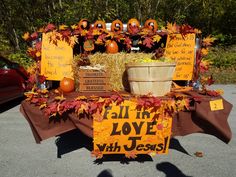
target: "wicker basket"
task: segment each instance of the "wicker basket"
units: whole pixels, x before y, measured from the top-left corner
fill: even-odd
[[[128,78],[130,86],[131,92],[133,94],[143,95],[151,93],[152,95],[157,96],[163,96],[167,93],[170,92],[173,74],[174,73],[176,64],[174,63],[157,62],[153,63],[130,63],[126,64],[126,69],[128,74]]]

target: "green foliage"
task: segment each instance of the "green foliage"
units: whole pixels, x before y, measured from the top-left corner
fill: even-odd
[[[229,47],[222,46],[218,47],[213,47],[207,56],[206,59],[212,62],[210,69],[207,74],[208,76],[212,75],[214,80],[216,84],[235,84],[236,82],[236,45]]]
[[[215,84],[236,84],[236,68],[234,67],[228,67],[227,69],[225,68],[219,68],[212,66],[214,67],[211,67],[208,73],[208,75],[212,75],[213,77],[214,82],[215,80]]]
[[[207,56],[206,59],[211,61],[213,66],[217,68],[226,68],[235,67],[236,70],[236,46],[232,46],[227,48],[223,47],[216,47],[212,48],[212,49]]]
[[[10,60],[14,62],[18,63],[22,66],[27,69],[29,67],[35,62],[32,58],[28,57],[26,54],[18,52],[19,53],[14,53],[9,55],[8,58]]]
[[[101,19],[107,22],[111,22],[116,19],[120,19],[123,23],[127,23],[128,19],[135,17],[143,24],[149,18],[155,18],[159,23],[159,27],[164,26],[166,22],[176,22],[179,24],[187,23],[196,28],[198,28],[203,32],[203,36],[210,35],[208,34],[218,35],[220,44],[229,45],[236,43],[236,10],[236,0],[179,0],[175,1],[171,0],[128,0],[130,1],[122,0],[61,0],[55,1],[39,0],[35,1],[21,0],[1,0],[0,7],[1,36],[10,41],[7,43],[16,50],[20,50],[24,49],[24,42],[21,37],[26,31],[33,32],[49,23],[53,23],[57,25],[63,24],[68,25],[76,24],[83,18],[87,18],[92,23],[96,20]]]
[[[228,46],[231,45],[236,44],[236,36],[234,36],[231,34],[225,34],[219,33],[221,34],[217,34],[213,36],[217,39],[214,43],[214,45],[224,46]]]
[[[12,50],[10,46],[9,41],[7,39],[1,38],[1,35],[0,38],[0,55],[4,56],[8,55],[8,53]]]
[[[33,62],[31,58],[24,54],[19,52],[25,50],[26,45],[21,36],[27,31],[31,33],[48,23],[53,23],[57,25],[63,24],[68,25],[77,24],[82,18],[86,18],[92,23],[99,19],[105,20],[107,22],[111,22],[116,19],[120,19],[123,23],[127,23],[130,18],[137,18],[143,24],[149,18],[155,18],[158,22],[159,29],[167,24],[165,22],[175,22],[179,24],[185,23],[201,30],[204,36],[211,34],[218,39],[215,44],[221,47],[215,47],[209,54],[207,58],[213,62],[214,71],[217,71],[217,76],[223,75],[227,70],[235,73],[236,57],[236,47],[234,46],[228,49],[230,45],[236,44],[236,0],[179,0],[175,1],[171,0],[121,0],[61,0],[54,1],[42,0],[33,1],[25,0],[1,0],[0,7],[0,54],[6,56],[14,50],[15,54],[9,55],[10,59],[26,67],[30,66]],[[236,74],[229,74],[230,76],[224,77],[233,79]]]

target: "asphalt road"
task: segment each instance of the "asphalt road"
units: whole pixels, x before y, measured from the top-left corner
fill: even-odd
[[[19,111],[19,101],[10,106],[4,107],[4,111],[0,113],[0,177],[166,177],[184,177],[188,176],[197,177],[235,177],[236,175],[236,93],[236,85],[215,85],[214,88],[222,88],[225,92],[223,96],[225,99],[234,105],[229,117],[229,122],[233,133],[233,137],[229,144],[225,143],[213,136],[199,133],[177,138],[172,141],[173,145],[170,149],[168,155],[161,155],[150,158],[148,157],[141,157],[137,160],[133,161],[127,161],[118,157],[112,158],[108,158],[104,161],[96,161],[94,157],[91,157],[89,144],[83,136],[76,136],[78,132],[66,135],[59,140],[55,137],[44,141],[40,144],[35,143],[31,130],[28,123]],[[203,157],[201,158],[194,155],[197,150],[203,152]]]

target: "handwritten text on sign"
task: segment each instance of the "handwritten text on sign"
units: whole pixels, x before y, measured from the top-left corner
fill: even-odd
[[[49,41],[51,33],[45,33],[47,34],[43,34],[42,41],[42,48],[41,69],[41,74],[46,76],[48,81],[49,80],[60,80],[64,77],[68,77],[72,78],[73,75],[72,70],[72,65],[73,53],[72,48],[64,41],[57,40],[57,45],[54,44]]]
[[[126,154],[130,152],[137,154],[150,154],[148,153],[166,154],[168,153],[169,143],[171,132],[172,122],[172,118],[166,118],[160,117],[157,121],[153,121],[153,117],[157,113],[146,110],[139,111],[135,109],[136,105],[135,102],[129,101],[125,101],[120,105],[114,105],[104,108],[103,113],[102,111],[103,121],[98,121],[94,120],[93,124],[94,132],[94,151],[98,151],[104,154]]]
[[[195,41],[195,34],[188,34],[183,37],[181,34],[170,34],[172,35],[168,35],[165,52],[165,56],[176,60],[176,69],[173,78],[173,80],[191,80],[193,75],[194,61],[195,51],[194,53]]]

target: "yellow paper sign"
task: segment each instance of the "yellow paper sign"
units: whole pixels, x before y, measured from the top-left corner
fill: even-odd
[[[64,41],[58,40],[57,41],[57,45],[54,44],[50,42],[50,35],[52,35],[51,31],[50,33],[43,34],[42,41],[42,48],[41,69],[41,74],[47,77],[47,80],[60,80],[64,77],[66,77],[73,78],[72,67],[73,51],[69,44]]]
[[[102,121],[95,119],[93,123],[94,133],[94,152],[98,152],[104,154],[157,154],[168,154],[169,143],[171,134],[172,118],[168,118],[160,117],[157,120],[153,121],[153,117],[158,113],[148,110],[144,110],[138,111],[136,108],[136,103],[131,101],[125,101],[120,105],[116,105],[114,104],[103,109],[102,116],[103,117]]]
[[[195,45],[195,34],[188,34],[183,37],[181,34],[170,34],[169,36],[168,34],[165,52],[165,56],[172,59],[176,60],[176,68],[175,72],[173,76],[173,80],[191,80],[193,76],[194,62],[195,53],[194,49]]]
[[[223,100],[222,99],[218,99],[216,100],[210,101],[210,107],[211,111],[223,110],[224,109],[223,104]]]

